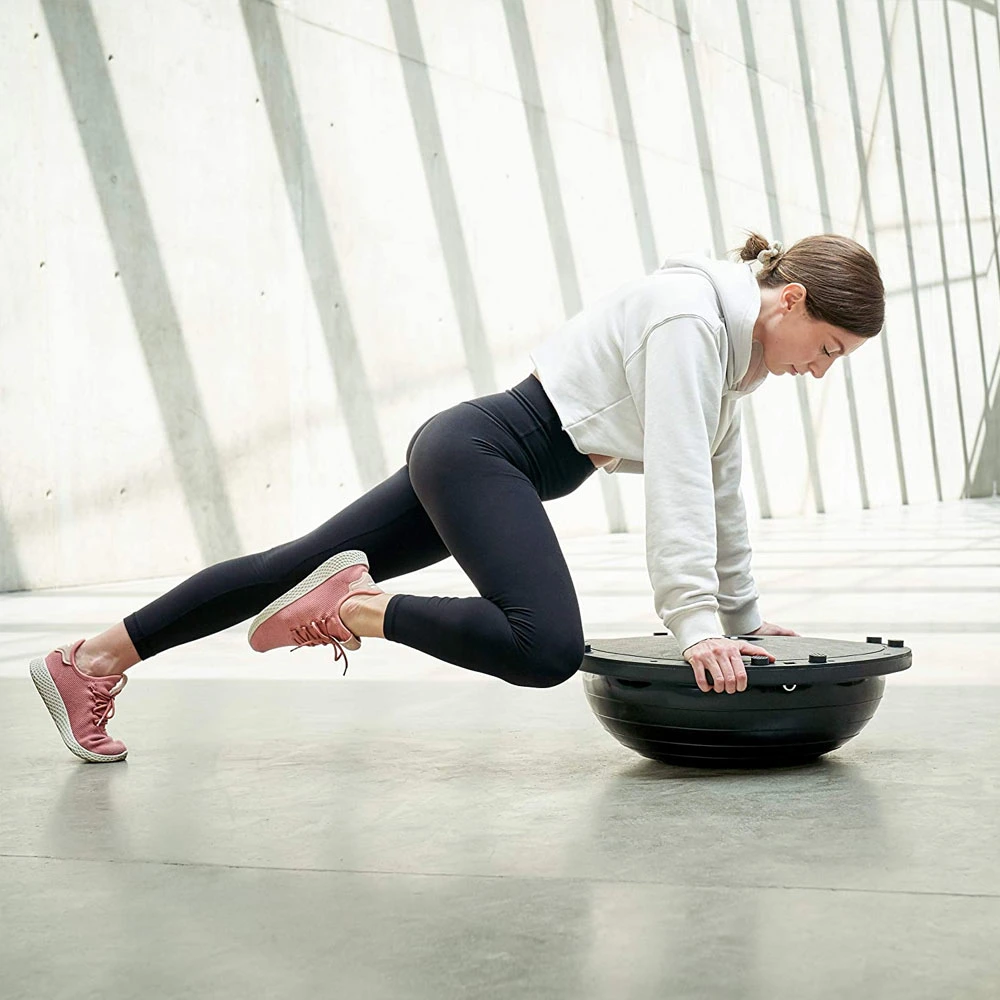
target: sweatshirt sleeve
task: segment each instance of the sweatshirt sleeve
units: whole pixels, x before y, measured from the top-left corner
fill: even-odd
[[[625,361],[625,372],[643,430],[643,451],[647,567],[652,585],[656,613],[677,639],[682,652],[704,638],[725,636],[720,623],[716,563],[716,521],[711,444],[719,423],[723,390],[723,370],[719,333],[701,318],[682,314],[653,326],[644,339],[645,371],[638,361],[642,345]]]
[[[750,571],[751,555],[746,519],[746,512],[740,488],[742,465],[742,402],[738,402],[729,427],[712,458],[712,471],[715,494],[715,509],[717,544],[716,570],[719,582],[718,597],[721,619],[727,635],[746,634],[761,626],[762,620],[758,607],[759,595]]]

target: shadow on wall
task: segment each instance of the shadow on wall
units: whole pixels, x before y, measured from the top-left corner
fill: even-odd
[[[182,488],[203,561],[210,563],[237,555],[241,546],[221,467],[184,341],[150,216],[111,79],[90,0],[69,3],[40,0],[97,195],[172,456],[175,473]]]
[[[561,295],[564,314],[567,318],[579,312],[583,306],[578,270],[557,171],[555,153],[549,129],[537,64],[528,26],[523,0],[504,0],[504,11],[512,55],[516,71],[536,173]],[[597,480],[601,490],[609,532],[626,533],[628,528],[620,486],[615,477],[599,473]]]
[[[15,591],[27,589],[28,584],[18,557],[10,525],[2,507],[0,507],[0,591]]]
[[[778,183],[774,168],[771,143],[767,128],[752,24],[746,0],[738,0],[737,4],[743,48],[748,93],[750,97],[765,189],[767,197],[770,232],[775,240],[786,242],[780,204],[777,195]],[[825,503],[818,457],[815,429],[809,404],[809,395],[804,381],[796,379],[795,386],[806,451],[809,479],[812,489],[815,509],[819,513],[825,513]],[[799,49],[799,64],[808,70],[808,54],[803,44]],[[800,42],[797,32],[795,41]]]
[[[419,28],[412,0],[387,0],[404,82],[434,217],[441,245],[456,315],[475,395],[484,395],[498,391],[498,384],[485,332],[482,314],[460,215],[449,162]]]
[[[355,464],[362,485],[366,490],[386,478],[388,469],[372,393],[358,345],[357,335],[343,283],[342,272],[333,244],[321,191],[275,7],[257,0],[240,0],[240,7],[277,155],[282,169],[290,210],[295,222],[328,355]]]
[[[972,497],[991,497],[996,495],[998,482],[1000,478],[1000,392],[998,392],[984,414],[982,428],[985,432],[982,448],[978,460],[970,478]]]

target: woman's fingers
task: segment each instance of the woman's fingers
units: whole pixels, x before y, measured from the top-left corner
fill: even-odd
[[[736,652],[731,654],[735,677],[735,691],[743,692],[747,686],[747,679],[746,666],[741,656]]]
[[[688,661],[692,667],[698,688],[704,693],[713,690],[717,693],[735,693],[745,691],[748,685],[747,667],[742,658],[743,655],[764,655],[771,663],[775,662],[775,656],[762,647],[745,642],[737,644],[726,641],[705,640],[703,644],[696,644],[699,648]]]
[[[707,668],[711,675],[713,689],[717,692],[723,690],[724,686],[721,669],[716,661],[716,657],[712,655],[707,655]]]
[[[694,669],[694,674],[695,678],[698,682],[698,687],[707,694],[712,688],[712,676],[700,662]]]
[[[727,693],[731,694],[736,692],[736,679],[734,667],[732,659],[737,654],[727,651],[723,651],[719,655],[720,666],[724,683],[724,688]]]
[[[715,657],[699,657],[692,665],[697,685],[704,693],[713,690],[717,693],[727,693],[732,694],[746,689],[747,685],[746,667],[739,653],[731,652],[727,655],[721,652]]]
[[[723,693],[726,689],[725,659],[723,654],[717,653],[713,656],[710,667],[714,684],[714,691],[717,693]]]
[[[718,689],[717,673],[721,677],[721,673],[710,655],[706,654],[692,659],[691,664],[699,689],[706,693],[714,689]]]
[[[711,688],[711,684],[706,678],[706,671],[700,660],[693,663],[692,667],[698,687],[703,692],[707,693]]]

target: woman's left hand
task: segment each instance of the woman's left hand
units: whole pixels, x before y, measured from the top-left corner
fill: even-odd
[[[765,621],[758,629],[746,634],[751,635],[778,635],[797,636],[799,633]]]

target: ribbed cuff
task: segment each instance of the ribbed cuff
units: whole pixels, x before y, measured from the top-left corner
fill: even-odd
[[[717,612],[707,609],[700,608],[680,615],[675,615],[672,623],[666,625],[677,639],[682,653],[691,646],[705,639],[714,637],[723,638],[727,635],[723,630]]]
[[[731,613],[719,613],[727,635],[742,635],[751,633],[762,625],[763,621],[759,611],[757,600],[753,600],[737,612]]]

